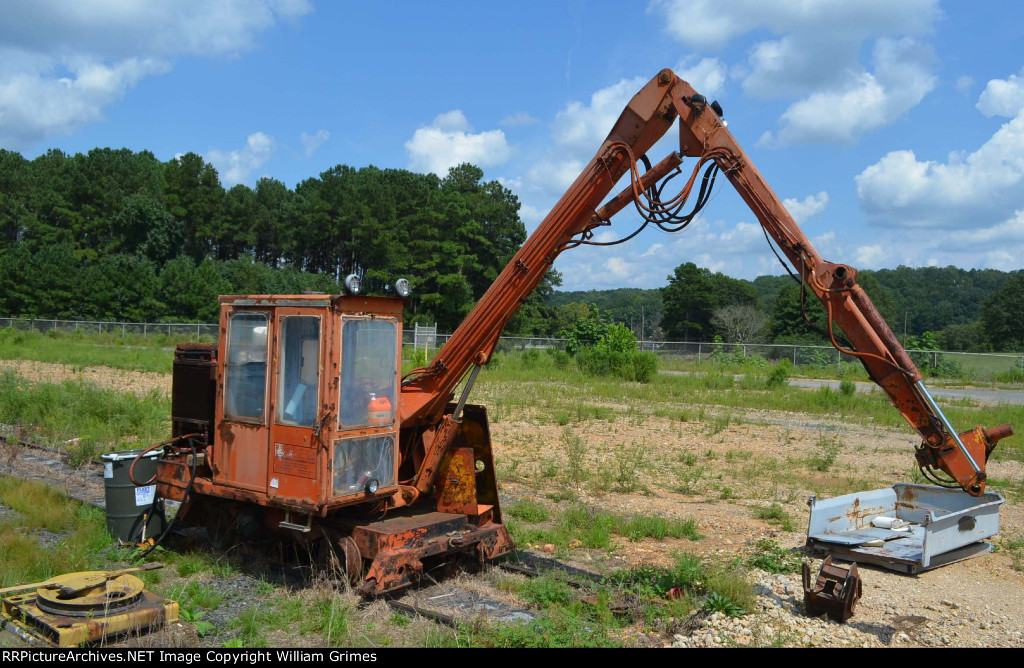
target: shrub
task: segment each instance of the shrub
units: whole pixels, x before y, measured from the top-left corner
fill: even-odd
[[[775,388],[785,386],[792,370],[792,363],[787,359],[782,359],[776,363],[768,374],[766,381],[767,388]]]
[[[566,369],[571,359],[571,356],[563,350],[555,348],[546,349],[547,354],[551,357],[555,367],[560,370]]]

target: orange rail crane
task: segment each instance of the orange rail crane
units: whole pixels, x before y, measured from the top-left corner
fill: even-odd
[[[502,330],[563,250],[594,242],[593,231],[631,203],[644,221],[669,232],[683,229],[708,201],[716,175],[725,174],[792,267],[791,275],[824,304],[828,315],[828,337],[844,353],[856,356],[922,439],[915,458],[931,478],[943,475],[975,497],[985,491],[985,462],[998,440],[1013,433],[1008,425],[957,433],[932,398],[914,364],[859,285],[855,268],[823,260],[728,130],[718,102],[709,102],[670,70],[663,70],[633,97],[593,159],[533,233],[430,364],[400,377],[402,315],[409,282],[395,284],[396,298],[360,296],[357,277],[348,277],[345,295],[222,296],[218,346],[180,345],[176,352],[173,388],[173,441],[164,445],[156,476],[160,496],[182,501],[181,521],[205,525],[215,545],[267,529],[287,532],[320,548],[366,594],[379,594],[414,583],[432,562],[468,553],[485,563],[514,549],[502,519],[485,407],[466,403],[479,369],[490,360]],[[652,167],[644,154],[677,123],[680,148]],[[666,183],[679,174],[683,158],[695,158],[693,169],[675,196],[662,197]],[[630,186],[601,206],[618,180],[629,172]],[[853,347],[841,347],[834,332],[837,325]],[[688,214],[682,211],[695,186],[699,192]],[[452,394],[464,379],[459,399]]]

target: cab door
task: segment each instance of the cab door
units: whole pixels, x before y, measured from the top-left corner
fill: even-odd
[[[314,505],[318,503],[317,475],[319,450],[318,428],[322,420],[322,383],[324,360],[324,311],[298,308],[277,308],[275,334],[275,360],[271,391],[269,471],[267,485],[267,495]]]
[[[222,391],[222,400],[217,403],[217,445],[213,450],[215,482],[265,494],[267,488],[268,422],[268,399],[270,342],[272,325],[272,311],[265,309],[225,307],[222,324],[226,331],[222,333],[219,357],[222,361],[218,383]]]

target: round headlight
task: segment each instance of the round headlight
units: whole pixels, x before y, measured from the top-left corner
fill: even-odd
[[[407,298],[411,292],[411,284],[406,278],[400,278],[394,283],[394,288],[397,295],[403,298]]]
[[[379,487],[379,482],[376,478],[372,478],[367,481],[365,487],[366,493],[372,494],[376,493]]]
[[[358,295],[361,289],[361,280],[359,276],[355,274],[349,274],[344,281],[344,287],[347,292],[352,295]]]

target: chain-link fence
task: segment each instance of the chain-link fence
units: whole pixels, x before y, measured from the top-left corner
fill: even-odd
[[[642,341],[640,347],[664,357],[700,362],[758,356],[771,360],[787,359],[799,366],[824,366],[855,362],[856,358],[841,353],[831,346],[742,343],[729,343]],[[219,325],[198,323],[134,323],[0,317],[0,326],[26,330],[93,333],[107,333],[121,336],[162,334],[171,337],[217,339]],[[938,370],[941,375],[987,377],[1014,372],[1024,373],[1024,354],[1004,353],[977,353],[925,350],[909,350],[911,356],[919,367]],[[552,337],[500,337],[497,351],[513,352],[531,349],[565,349],[566,340]],[[451,336],[431,329],[428,336],[421,326],[419,341],[421,347],[426,343],[429,353],[443,346]],[[403,330],[403,344],[411,351],[417,340],[416,327]]]
[[[831,346],[748,343],[723,343],[656,341],[643,341],[638,344],[643,350],[651,351],[662,357],[691,362],[738,361],[748,357],[759,356],[771,361],[786,359],[798,366],[826,367],[852,363],[860,365],[856,357],[842,353]],[[1016,372],[1024,375],[1024,354],[1004,353],[974,353],[927,350],[908,350],[913,360],[923,371],[949,377],[980,378]],[[513,352],[531,349],[566,349],[566,339],[542,337],[501,337],[497,350],[503,352]],[[451,335],[437,333],[433,350],[444,345]],[[413,343],[411,331],[406,331],[404,343],[411,350]]]
[[[35,330],[43,332],[54,331],[66,333],[80,332],[85,333],[108,333],[122,336],[133,335],[140,335],[144,336],[162,334],[172,337],[205,337],[216,339],[218,335],[218,325],[198,323],[144,323],[110,322],[12,318],[0,318],[0,327],[11,327],[22,330]]]

